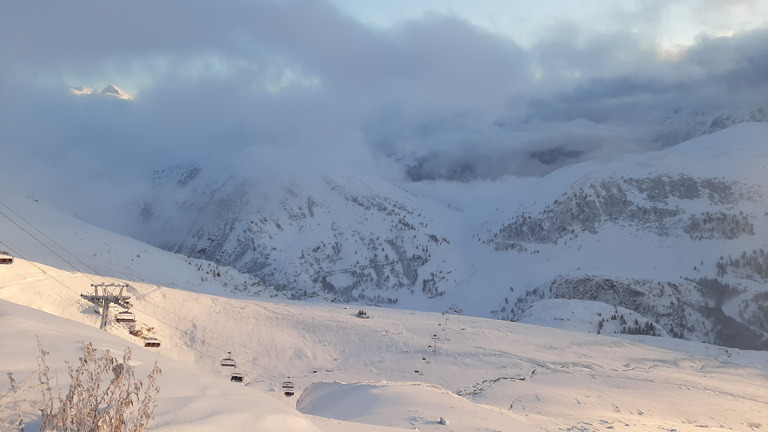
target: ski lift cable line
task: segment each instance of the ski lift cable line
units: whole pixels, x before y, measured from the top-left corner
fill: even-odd
[[[0,214],[30,237],[39,243],[73,269],[87,278],[94,284],[98,284],[87,272],[83,271],[50,247],[10,217],[0,209]],[[94,274],[102,278],[97,272],[64,247],[56,242],[43,232],[0,200],[0,204],[17,217],[33,228],[48,240],[74,258]],[[4,243],[0,241],[4,247],[16,256],[26,261],[74,294],[81,298],[80,293],[66,284],[38,265]],[[225,352],[230,351],[209,342],[197,336],[191,335],[185,331],[149,313],[134,306],[132,308],[176,330],[201,343]],[[242,344],[226,336],[206,327],[202,326],[190,319],[167,309],[148,300],[143,300],[159,309],[192,323],[196,324],[198,328],[202,328],[221,338],[228,340],[231,344],[244,348]],[[244,361],[267,371],[280,374],[279,372],[258,364],[248,359],[240,357]],[[203,355],[212,359],[216,359],[216,357],[185,345],[180,341],[176,340],[176,342]],[[385,265],[391,265],[391,263],[386,263]]]
[[[12,253],[16,256],[24,260],[31,265],[36,268],[44,274],[74,294],[79,298],[82,298],[82,294],[54,276],[53,274],[47,271],[35,262],[28,259],[17,251],[12,248],[5,243],[0,240],[0,245],[1,245]],[[82,272],[79,273],[83,274]]]
[[[210,342],[199,335],[190,334],[189,332],[178,327],[139,308],[134,305],[132,309],[142,313],[194,340],[201,344],[230,354],[233,359],[237,359],[244,363],[257,367],[263,371],[267,371],[282,376],[287,376],[284,372],[275,370],[246,357],[239,355],[231,355],[232,349],[225,349],[218,345]],[[161,310],[174,315],[179,318],[195,324],[198,329],[204,329],[218,336],[228,340],[231,346],[238,349],[241,353],[250,351],[246,345],[240,342],[199,324],[184,316],[169,310],[149,300],[143,299],[142,302],[147,303]],[[172,339],[181,346],[194,350],[204,356],[216,360],[216,357],[189,346],[178,340],[170,336],[158,333],[160,335]],[[302,375],[293,375],[296,376],[309,376],[310,372]],[[243,369],[239,365],[237,369]]]
[[[164,307],[150,300],[142,299],[141,302],[147,303],[167,314],[173,315],[190,323],[194,324],[197,328],[205,330],[235,346],[242,346],[242,345],[227,335],[220,333],[189,318]],[[143,313],[155,319],[154,315],[141,310],[134,305],[133,309]],[[205,342],[209,345],[215,347],[223,352],[228,352],[232,350],[221,348],[213,344]]]
[[[26,261],[56,282],[80,298],[80,294],[75,290],[36,263],[28,259],[22,254],[0,240],[0,244],[7,250],[16,256]],[[194,339],[201,343],[222,351],[226,350],[198,336],[189,334],[188,332],[149,313],[133,306],[132,308],[142,313],[190,338]],[[170,335],[160,334],[165,339],[174,342],[187,349],[190,349],[198,353],[202,356],[215,360],[217,357],[199,350],[186,344]],[[283,373],[259,364],[249,359],[242,358],[244,362],[278,375],[284,375]],[[193,322],[187,318],[177,314],[181,318]],[[242,344],[236,343],[240,348],[244,348]],[[216,335],[217,332],[207,329]],[[147,303],[155,305],[151,301]],[[156,305],[159,309],[165,309]],[[254,372],[252,369],[248,372]]]
[[[5,243],[0,240],[0,245],[16,256],[26,261],[56,282],[80,298],[80,293],[62,281],[33,261],[32,261]],[[97,282],[85,272],[83,272],[49,247],[43,242],[27,230],[22,227],[1,210],[1,214],[28,235],[41,244],[73,268],[77,272],[85,276],[95,284]],[[204,344],[225,352],[228,350],[219,347],[199,337],[187,333],[183,330],[143,310],[134,307],[132,308],[184,334],[191,338],[195,339]],[[226,339],[238,346],[242,347],[242,345],[228,337],[212,330],[198,325],[199,328],[203,328],[218,336]],[[187,318],[168,310],[150,301],[145,301],[156,307],[190,322],[195,322]],[[216,357],[198,350],[192,347],[188,347],[180,341],[176,342],[203,355],[212,359],[216,359]],[[254,363],[252,360],[244,359],[242,360],[273,373],[280,373],[264,366]],[[74,256],[71,252],[67,251],[70,255]],[[63,250],[67,249],[59,245]],[[164,337],[169,337],[165,334]]]
[[[63,246],[58,243],[53,239],[30,222],[21,215],[15,211],[6,204],[1,201],[0,202],[2,205],[17,217],[29,225],[33,228],[39,233],[56,246],[60,248],[80,263],[92,273],[98,275],[96,276],[103,277],[97,271],[89,266],[75,255],[69,251]]]
[[[230,337],[185,316],[175,312],[149,299],[144,298],[139,301],[150,305],[166,314],[176,316],[176,317],[192,324],[198,329],[204,330],[227,342],[231,347],[238,348],[238,352],[246,352],[250,351],[247,346],[237,340]],[[209,342],[200,336],[192,335],[187,333],[179,328],[156,317],[157,314],[147,312],[138,307],[134,304],[131,308],[142,313],[185,334],[189,337],[196,340],[201,343],[226,353],[233,351],[231,348],[226,349],[216,344]],[[241,360],[273,373],[281,373],[272,369],[257,363],[241,355],[233,355],[232,358]],[[212,358],[212,356],[206,355]]]
[[[157,317],[153,314],[134,306],[131,308],[175,330],[191,339],[195,340],[199,343],[224,352],[231,352],[231,349],[227,350],[213,343],[198,335],[191,334],[187,331],[180,328],[175,325]],[[275,374],[280,374],[284,375],[283,373],[264,366],[250,359],[240,356],[231,356],[234,358],[238,358],[244,362]],[[217,357],[189,346],[171,336],[157,333],[165,338],[172,339],[183,347],[191,349],[206,357],[216,360]],[[242,344],[196,323],[197,328],[207,330],[214,334],[225,338],[229,340],[231,344],[245,352],[249,350]],[[194,321],[166,309],[150,301],[142,300],[142,302],[148,303],[157,308],[170,313],[189,322],[194,323]]]
[[[20,215],[6,204],[0,201],[0,204],[17,217],[33,228],[44,237],[76,260],[92,273],[104,279],[107,279],[96,271],[85,263],[65,247],[59,244],[49,236],[42,231],[33,224]],[[88,275],[88,273],[81,270],[63,257],[27,230],[25,229],[3,212],[1,210],[0,213],[20,229],[58,257],[76,271],[84,275],[96,285],[96,281]],[[164,311],[175,315],[192,323],[195,323],[198,327],[203,328],[218,336],[231,342],[235,342],[230,338],[213,330],[201,326],[194,321],[167,309],[161,306],[145,300],[147,302]],[[76,293],[76,291],[68,287],[67,288]],[[386,263],[382,265],[389,265],[393,263]],[[147,315],[151,317],[157,319],[148,313]],[[14,252],[17,256],[22,256]],[[228,350],[220,349],[225,352]]]
[[[223,349],[199,336],[194,335],[185,330],[180,328],[145,311],[135,307],[132,307],[137,311],[148,316],[183,335],[191,339],[195,340],[202,345],[205,345],[219,350]],[[192,350],[205,357],[215,360],[219,359],[217,357],[191,346],[173,335],[165,332],[159,332],[155,331],[155,334],[165,340],[175,343],[183,348]],[[275,374],[281,374],[281,372],[273,370],[248,359],[243,359],[244,362]],[[252,369],[243,369],[251,373],[256,376],[256,372]]]
[[[79,262],[92,273],[104,279],[104,277],[77,257],[65,247],[59,244],[54,240],[3,202],[0,200],[1,205],[18,218],[33,228],[48,240]],[[88,278],[94,284],[98,285],[96,281],[89,276],[88,272],[83,271],[63,257],[30,232],[15,221],[0,209],[0,213],[7,219],[25,233],[43,246],[72,268],[77,272],[82,274]],[[41,271],[55,280],[74,293],[80,295],[77,291],[73,289],[51,275],[33,262],[27,259],[19,253],[3,243],[2,244],[8,249],[17,256],[32,264]],[[213,333],[225,338],[226,336],[218,334],[212,330],[208,330]],[[156,306],[170,313],[173,313],[157,305]],[[182,318],[182,315],[174,314]],[[151,315],[147,314],[153,318],[158,319]],[[194,321],[186,319],[191,322]]]
[[[62,281],[33,261],[29,260],[24,255],[0,240],[0,245],[16,256],[26,261],[56,282],[77,296],[81,297],[80,293]],[[43,243],[28,231],[19,225],[4,213],[0,211],[1,214],[18,227],[28,235],[50,250],[79,273],[84,275],[93,282],[97,282],[88,276],[87,273],[81,271]],[[197,340],[203,344],[211,346],[223,351],[225,350],[197,337],[188,334],[183,330],[164,321],[144,311],[133,308],[160,322],[188,336]],[[180,341],[175,341],[181,345],[193,350],[203,355],[212,359],[216,359],[216,357],[198,350],[192,347],[188,347]],[[268,368],[259,365],[255,365],[275,373],[279,373],[276,371],[272,371]],[[174,314],[191,322],[192,321],[180,315]],[[174,338],[164,335],[164,338],[172,339]],[[164,308],[157,306],[161,309],[165,309]],[[245,361],[248,362],[247,358]]]
[[[6,244],[1,241],[0,240],[0,244],[5,248],[11,252],[16,256],[26,261],[59,284],[79,297],[80,295],[77,291],[70,287],[62,281],[58,279],[52,274],[47,271],[34,262],[29,260]]]
[[[316,273],[312,278],[317,278],[334,274],[339,273],[349,272],[357,270],[362,270],[370,268],[379,267],[386,267],[393,266],[399,262],[395,260],[390,260],[392,261],[381,263],[374,263],[358,266],[354,266],[346,268],[336,269],[329,270]]]
[[[92,279],[88,273],[81,270],[50,247],[11,218],[4,212],[0,209],[0,214],[10,221],[13,224],[56,256],[69,266],[75,271],[84,275],[93,282],[96,283],[96,281]],[[11,209],[5,204],[0,201],[2,205],[18,216],[18,214]],[[68,255],[75,256],[60,245],[56,244],[60,249],[67,251]],[[28,224],[33,227],[35,226],[19,216],[23,220]],[[34,228],[49,239],[51,238],[42,233],[39,229]]]
[[[73,257],[92,273],[104,279],[106,279],[95,270],[86,264],[66,248],[56,242],[30,222],[24,218],[6,204],[0,201],[0,204],[17,217],[33,228],[51,242],[64,251],[69,255]],[[81,270],[63,257],[27,230],[20,225],[1,210],[0,211],[1,214],[12,223],[55,255],[71,267],[77,272],[82,274],[88,278],[94,284],[98,285],[96,281],[90,277],[88,273]],[[190,322],[195,322],[175,313],[155,304],[155,306],[167,312],[188,320]],[[33,262],[25,258],[20,254],[12,250],[15,255],[31,263]],[[213,333],[221,337],[225,338],[227,337],[209,329]],[[76,291],[65,285],[70,290],[77,294]],[[5,247],[10,250],[11,248],[7,246]],[[39,269],[41,267],[35,266]],[[45,270],[44,273],[48,274]]]
[[[229,342],[235,342],[231,338],[212,329],[208,328],[193,320],[175,312],[160,305],[150,300],[142,299],[142,302],[150,304],[156,308],[161,310],[166,313],[174,315],[177,317],[195,325],[197,327],[206,330],[223,339],[225,339]],[[231,350],[222,349],[223,353]]]

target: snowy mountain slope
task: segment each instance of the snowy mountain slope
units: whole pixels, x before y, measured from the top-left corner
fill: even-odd
[[[271,294],[293,298],[380,305],[432,311],[460,310],[469,315],[508,318],[511,303],[560,276],[577,279],[583,277],[641,280],[676,285],[719,277],[733,295],[716,303],[701,331],[680,333],[665,327],[667,334],[682,334],[693,339],[756,348],[768,332],[762,310],[764,286],[734,273],[718,276],[729,255],[735,257],[767,247],[768,221],[763,206],[766,195],[765,166],[768,160],[768,126],[764,123],[744,123],[656,152],[570,165],[541,178],[506,178],[493,182],[456,182],[434,181],[393,185],[360,172],[287,185],[265,185],[232,175],[221,179],[204,164],[175,167],[155,174],[155,188],[142,211],[141,237],[163,248],[235,268],[265,280]],[[714,336],[725,321],[748,325],[741,336]],[[722,294],[705,290],[711,304]],[[647,321],[656,322],[658,317],[644,316]]]
[[[735,239],[743,235],[755,235],[754,226],[749,215],[733,210],[727,213],[721,210],[725,206],[735,209],[743,202],[758,202],[761,197],[757,184],[749,185],[712,178],[695,178],[683,175],[672,177],[668,175],[658,175],[653,177],[592,180],[563,195],[534,216],[524,213],[505,225],[489,239],[495,249],[514,249],[527,243],[540,244],[557,244],[564,241],[573,240],[581,233],[597,234],[599,227],[609,223],[621,225],[630,229],[649,232],[664,237],[685,234],[694,240],[713,239]],[[697,214],[694,209],[702,208]]]
[[[173,259],[165,258],[159,262],[151,259],[157,248],[121,235],[92,226],[32,196],[19,194],[9,190],[0,197],[0,248],[37,263],[56,268],[55,273],[66,275],[79,270],[96,275],[82,290],[89,291],[90,283],[100,283],[111,278],[129,278],[138,273],[140,282],[172,287],[181,286],[188,290],[210,293],[222,293],[250,295],[264,291],[267,287],[257,278],[205,261],[195,260],[177,254]]]
[[[511,319],[519,320],[522,315],[535,320],[537,315],[528,309],[544,299],[584,300],[614,306],[615,311],[605,310],[592,319],[597,321],[591,332],[599,333],[606,321],[620,321],[621,326],[612,333],[648,334],[653,335],[670,332],[675,337],[714,342],[716,338],[705,312],[713,306],[699,286],[691,282],[683,281],[678,284],[641,280],[612,278],[580,277],[576,278],[558,277],[546,289],[536,290],[525,297],[521,297],[511,309]],[[630,312],[625,318],[624,312],[618,312],[618,307]],[[641,317],[633,317],[634,313]],[[656,327],[661,328],[657,333]]]
[[[664,337],[668,336],[662,326],[648,320],[642,315],[630,309],[618,306],[611,306],[605,303],[585,300],[563,299],[546,299],[533,302],[518,315],[517,321],[530,324],[554,327],[567,330],[606,335],[633,334],[640,334]],[[634,331],[635,327],[639,327],[639,331]]]
[[[30,262],[17,255],[13,264],[0,267],[0,298],[42,310],[62,318],[40,314],[3,302],[0,311],[2,343],[1,366],[19,377],[34,368],[34,335],[39,335],[57,360],[76,358],[78,341],[92,340],[100,347],[109,347],[118,352],[126,345],[133,347],[140,372],[156,358],[164,370],[155,430],[225,430],[259,425],[260,430],[323,430],[327,432],[413,430],[553,430],[557,429],[610,430],[623,426],[638,430],[661,428],[684,430],[715,429],[748,430],[762,424],[767,404],[763,391],[768,381],[768,364],[763,353],[729,349],[675,339],[641,336],[607,337],[467,316],[367,307],[368,319],[356,318],[357,309],[342,305],[260,300],[231,294],[220,278],[186,289],[184,281],[196,281],[201,272],[184,257],[144,245],[139,266],[124,265],[119,279],[114,257],[138,247],[135,241],[95,228],[47,209],[42,203],[27,200],[38,235],[12,234],[19,228],[3,220],[3,240],[24,256],[42,256],[54,264],[52,240],[87,262],[97,275]],[[163,341],[155,353],[141,347],[141,338],[130,335],[128,325],[111,323],[106,332],[96,330],[99,320],[92,306],[79,296],[92,282],[127,282],[139,328]],[[245,388],[229,382],[218,362],[230,350],[246,380]],[[288,378],[296,384],[297,398],[284,398],[279,384]],[[176,280],[177,289],[154,282],[161,279]],[[217,295],[194,292],[209,290]]]
[[[85,325],[5,301],[0,299],[0,330],[3,342],[0,346],[0,369],[12,373],[19,383],[36,370],[37,338],[50,354],[47,363],[63,385],[67,371],[65,361],[74,362],[82,355],[83,343],[91,342],[100,350],[108,349],[115,355],[120,355],[126,347],[131,347],[136,376],[144,381],[156,360],[163,370],[160,380],[160,401],[151,425],[152,431],[181,431],[186,430],[209,431],[236,430],[247,424],[265,431],[281,431],[288,430],[314,432],[320,430],[298,412],[268,396],[230,383],[208,374],[202,374],[191,364],[179,363],[92,326]],[[31,430],[39,426],[39,415],[25,406],[24,418],[26,429]],[[0,407],[0,417],[5,421],[10,404]],[[40,394],[36,391],[18,397],[35,397]]]
[[[329,419],[316,423],[327,431],[353,430],[347,420],[366,431],[366,424],[406,429],[444,430],[438,419],[445,418],[453,430],[525,430],[579,427],[583,430],[608,430],[622,424],[635,428],[705,426],[743,430],[758,423],[767,402],[759,397],[768,378],[766,359],[759,354],[678,341],[672,351],[606,337],[586,335],[500,321],[382,309],[372,312],[369,320],[356,319],[349,309],[339,306],[288,304],[209,297],[181,290],[136,284],[135,308],[141,321],[152,323],[164,344],[155,355],[135,346],[136,358],[144,366],[157,357],[164,371],[155,430],[208,430],[213,427],[240,427],[257,424],[271,431],[292,423],[295,430],[314,430],[296,414],[285,411],[296,402],[299,411]],[[94,339],[99,347],[122,348],[112,335],[95,330],[95,317],[81,314],[61,297],[70,297],[63,288],[33,282],[20,291],[0,290],[4,297],[23,302],[34,298],[43,303],[58,303],[62,314],[93,323],[89,329],[5,306],[2,315],[15,325],[2,325],[3,341],[15,337],[1,364],[17,365],[7,358],[24,358],[20,351],[34,356],[34,332],[59,353],[77,356],[73,341]],[[217,366],[222,341],[239,346],[228,345],[248,379],[244,394]],[[299,393],[299,400],[285,399],[279,392],[279,383],[290,373]],[[163,299],[164,316],[155,322],[146,313],[157,299]],[[111,326],[109,332],[135,343],[121,326]],[[13,370],[19,376],[35,364],[25,361],[25,368]],[[700,389],[691,403],[690,388]],[[436,343],[434,353],[425,344]]]
[[[576,298],[595,300],[591,296],[579,298],[576,288],[583,279],[602,280],[610,285],[627,284],[626,277],[637,279],[632,288],[645,294],[645,305],[638,305],[635,297],[633,310],[644,309],[650,312],[645,319],[659,323],[659,313],[669,307],[653,298],[652,291],[644,288],[659,285],[683,286],[693,281],[701,285],[709,306],[696,299],[677,298],[676,308],[690,300],[702,306],[680,308],[677,319],[705,316],[710,323],[687,330],[691,339],[764,350],[768,328],[761,324],[763,312],[753,309],[746,313],[748,303],[764,305],[764,279],[753,271],[746,278],[727,274],[724,256],[757,255],[766,244],[768,221],[764,211],[768,141],[766,124],[743,124],[660,152],[614,160],[608,165],[589,163],[564,169],[550,175],[549,181],[557,181],[557,177],[580,175],[572,184],[571,191],[532,206],[489,231],[484,242],[499,250],[516,249],[518,254],[533,254],[543,261],[563,260],[560,272],[566,283],[559,276],[526,290],[526,296],[540,298]],[[510,318],[508,298],[495,309]],[[630,307],[626,296],[623,301],[609,303],[615,306]],[[566,287],[567,294],[562,290],[551,290],[554,284]],[[668,333],[677,333],[672,327],[663,326]],[[711,282],[720,277],[714,288]]]
[[[686,110],[678,109],[664,119],[653,141],[665,146],[675,145],[703,135],[711,134],[738,124],[749,122],[768,122],[768,113],[762,108],[754,108],[735,110],[720,110],[712,109]]]
[[[200,166],[190,166],[155,174],[157,195],[148,201],[142,213],[148,232],[168,231],[162,228],[177,223],[179,209],[196,216],[194,221],[182,221],[185,231],[176,237],[155,243],[168,250],[234,267],[257,276],[280,291],[287,291],[291,297],[300,299],[319,297],[332,301],[395,304],[403,297],[436,297],[455,282],[464,264],[453,259],[448,233],[432,228],[434,222],[418,198],[380,180],[349,174],[311,184],[293,184],[285,187],[277,198],[269,196],[267,205],[261,198],[261,186],[241,179],[227,179],[224,183],[218,182]]]

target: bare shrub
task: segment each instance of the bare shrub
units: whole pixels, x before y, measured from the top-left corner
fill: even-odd
[[[23,413],[21,407],[20,392],[20,388],[11,372],[7,373],[10,384],[9,391],[4,394],[0,394],[0,432],[13,431],[24,432],[24,422]]]
[[[70,383],[66,393],[62,393],[47,364],[48,353],[38,339],[39,354],[37,358],[38,370],[20,386],[9,373],[11,384],[10,392],[0,395],[0,401],[7,400],[12,402],[14,413],[11,423],[3,421],[0,430],[23,432],[21,403],[25,402],[41,414],[40,432],[142,432],[146,430],[156,406],[156,397],[159,390],[157,379],[161,372],[156,362],[145,382],[135,379],[134,368],[130,363],[132,350],[126,348],[121,359],[113,357],[107,349],[99,355],[91,343],[84,344],[84,354],[77,365],[67,364]],[[39,399],[19,399],[19,393],[35,389],[40,393]]]

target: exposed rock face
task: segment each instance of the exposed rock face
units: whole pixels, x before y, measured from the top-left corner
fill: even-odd
[[[456,283],[446,275],[457,265],[432,259],[434,251],[449,257],[450,242],[444,233],[431,231],[429,218],[422,214],[411,196],[399,189],[386,189],[393,194],[386,195],[354,177],[337,180],[327,179],[315,185],[312,192],[299,186],[286,188],[277,205],[263,206],[252,191],[259,186],[237,181],[219,183],[206,181],[199,166],[187,166],[156,173],[155,182],[158,189],[172,190],[171,195],[158,195],[145,203],[142,213],[148,226],[160,227],[154,239],[163,248],[232,267],[257,276],[280,292],[297,299],[321,296],[327,300],[347,302],[366,301],[384,304],[397,303],[398,292],[435,297],[442,295],[446,285]],[[179,209],[188,214],[196,214],[194,219],[183,218],[173,227]],[[182,197],[180,202],[167,203],[166,196]]]
[[[575,238],[582,233],[596,234],[602,225],[610,223],[641,231],[649,231],[661,236],[676,236],[683,233],[694,239],[707,239],[718,238],[733,239],[742,235],[754,235],[754,227],[748,215],[732,210],[733,205],[743,200],[755,200],[758,196],[751,185],[714,178],[695,178],[684,175],[661,175],[647,178],[608,178],[573,189],[565,193],[537,214],[522,213],[489,237],[488,241],[496,250],[524,249],[526,244],[557,244],[562,240]],[[695,202],[723,210],[690,214],[687,208]]]

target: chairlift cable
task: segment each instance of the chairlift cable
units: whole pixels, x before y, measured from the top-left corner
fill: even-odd
[[[88,273],[81,270],[58,253],[30,232],[8,216],[7,214],[0,210],[0,214],[2,215],[21,230],[48,250],[68,265],[74,270],[86,276],[90,280],[95,283],[97,282],[92,279]],[[70,252],[65,248],[54,241],[52,239],[37,228],[31,223],[25,219],[0,200],[0,204],[1,204],[20,219],[34,228],[49,240],[57,246],[68,253],[70,255],[74,257],[75,255]]]
[[[21,215],[11,208],[6,204],[1,201],[0,202],[2,205],[17,217],[32,227],[49,241],[66,252],[85,267],[95,274],[102,276],[75,255],[70,252],[64,247],[58,243],[53,239],[30,222]]]
[[[97,283],[88,273],[83,271],[15,221],[0,209],[1,215],[68,265],[75,271],[84,276],[95,284]],[[43,236],[49,241],[71,256],[94,274],[104,279],[98,272],[81,260],[74,254],[58,243],[0,200],[0,204]],[[229,337],[199,324],[190,319],[145,299],[141,300],[163,311],[174,315],[191,323],[196,324],[198,328],[204,329],[215,335],[227,340],[232,344],[239,346],[246,352],[245,346]],[[177,331],[199,342],[203,345],[207,345],[216,349],[227,352],[227,350],[209,342],[198,336],[192,335],[181,329],[141,309],[132,306],[132,308]],[[28,259],[1,241],[0,242],[4,247],[16,256],[24,260],[79,297],[80,293],[61,281],[34,262]],[[204,356],[215,360],[216,357],[189,346],[178,340],[168,335],[163,335],[164,339],[173,340],[181,346],[194,351]],[[285,375],[279,372],[248,359],[238,356],[246,363],[276,374]]]
[[[148,303],[154,307],[179,318],[196,325],[199,328],[207,331],[227,341],[233,346],[240,347],[243,352],[250,351],[243,344],[232,338],[194,321],[186,317],[168,309],[150,300],[142,299],[141,302]],[[225,349],[207,341],[199,336],[191,335],[187,334],[190,338],[224,352],[231,352],[233,349]],[[239,359],[243,361],[254,365],[260,368],[271,372],[280,374],[280,372],[266,367],[244,357],[232,355],[232,359]],[[157,320],[183,333],[187,333],[168,323],[157,318],[152,314],[146,312],[138,308],[134,304],[133,309]]]
[[[79,293],[70,287],[62,281],[58,279],[52,274],[47,271],[34,262],[29,260],[6,244],[1,241],[0,242],[1,245],[6,248],[16,256],[24,260],[58,283],[62,285],[62,286],[75,294],[79,296]]]
[[[82,271],[59,254],[15,221],[2,211],[0,209],[0,214],[2,215],[21,230],[39,243],[71,267],[77,272],[85,276],[94,283],[97,283],[87,273]],[[69,286],[33,261],[28,259],[23,255],[0,240],[0,243],[5,248],[16,256],[24,260],[79,297],[80,293]],[[182,333],[187,333],[180,329],[143,311],[139,311],[158,321]],[[35,229],[63,250],[72,256],[76,256],[54,241],[51,238],[35,227]],[[3,206],[12,212],[18,217],[31,226],[35,226],[11,209],[4,203],[0,201]],[[205,356],[215,359],[215,357],[200,351],[192,347],[187,346],[177,341],[182,346],[197,352]]]
[[[79,297],[79,293],[75,290],[33,261],[28,259],[5,243],[0,240],[0,245],[16,256],[24,260],[59,284]],[[177,331],[205,345],[224,351],[224,349],[198,336],[192,335],[185,331],[145,311],[134,306],[132,308]],[[182,347],[196,352],[205,357],[216,360],[216,357],[192,347],[177,339],[169,335],[158,333],[158,335],[162,335],[163,339],[175,342]],[[253,365],[276,374],[281,373],[247,359],[242,359],[245,363]],[[190,322],[193,322],[187,318],[154,304],[153,302],[144,300],[144,301]],[[198,325],[198,327],[204,328],[218,335],[222,336],[214,331]],[[241,347],[244,348],[241,344],[236,344]]]
[[[159,322],[198,342],[202,345],[206,345],[215,349],[230,353],[232,349],[228,350],[208,341],[200,336],[191,334],[184,330],[162,319],[158,318],[153,314],[147,312],[141,308],[137,308],[135,305],[131,308]],[[234,345],[240,348],[243,352],[251,351],[242,344],[234,340],[197,323],[195,323],[198,328],[207,330],[215,335],[223,337],[227,339]],[[252,360],[239,356],[232,355],[233,359],[237,358],[241,359],[243,363],[250,364],[264,370],[277,374],[283,375],[282,373],[257,363]],[[145,299],[140,300],[157,308],[174,315],[189,322],[194,323],[192,320]],[[184,344],[181,341],[175,340],[182,346],[197,352],[206,357],[216,360],[216,357]],[[163,335],[164,339],[167,336]]]

